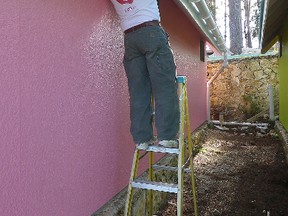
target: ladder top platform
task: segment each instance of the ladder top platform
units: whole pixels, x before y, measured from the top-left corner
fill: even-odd
[[[186,83],[187,81],[187,80],[186,76],[177,76],[177,82],[180,83]]]

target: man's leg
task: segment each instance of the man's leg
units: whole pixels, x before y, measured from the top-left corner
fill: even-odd
[[[151,80],[152,86],[152,90],[155,97],[155,113],[156,111],[155,121],[158,134],[158,141],[175,139],[177,135],[179,128],[179,102],[177,92],[176,72],[176,68],[172,51],[169,44],[167,36],[165,32],[162,28],[159,28],[158,35],[151,34],[153,37],[148,39],[151,46],[154,42],[154,49],[147,52],[146,57],[147,65],[149,72]]]
[[[147,70],[145,56],[139,56],[129,60],[128,59],[124,60],[124,64],[128,81],[129,90],[130,98],[130,107],[131,129],[131,133],[136,144],[142,143],[151,140],[153,136],[152,119],[151,96],[151,84],[149,75]]]

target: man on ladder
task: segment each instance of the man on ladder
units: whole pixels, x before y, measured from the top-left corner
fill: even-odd
[[[130,180],[128,187],[127,198],[124,215],[130,216],[132,211],[133,189],[136,188],[148,190],[148,214],[153,215],[153,191],[160,191],[164,192],[177,193],[177,216],[182,216],[183,208],[183,202],[184,168],[187,163],[190,167],[194,201],[195,216],[197,216],[195,185],[194,175],[192,163],[192,147],[190,135],[190,129],[186,88],[186,77],[180,77],[176,78],[176,67],[173,54],[169,42],[167,34],[160,24],[160,14],[157,0],[111,0],[120,19],[124,37],[125,52],[123,62],[128,81],[130,100],[131,133],[136,146],[132,166]],[[178,171],[178,184],[170,184],[155,181],[153,173],[155,169],[153,152],[158,152],[174,154],[178,155],[178,167],[157,167],[172,170]],[[140,159],[140,150],[144,150],[150,152],[149,169],[149,181],[142,181],[137,179],[138,164]],[[184,131],[184,122],[188,123],[187,131],[188,137],[188,147],[190,155],[185,164]],[[155,145],[153,138],[153,120],[152,93],[155,100],[155,124],[157,131],[158,145]],[[177,87],[179,83],[182,86],[179,89],[180,96],[178,101]],[[181,110],[181,119],[180,116],[180,108]]]
[[[123,62],[128,80],[130,99],[131,134],[138,150],[146,150],[149,145],[153,143],[153,134],[152,117],[153,111],[151,103],[152,92],[155,99],[155,124],[157,131],[158,144],[166,148],[174,148],[178,147],[178,142],[176,138],[179,128],[179,108],[177,92],[176,72],[176,68],[172,51],[168,39],[168,35],[160,24],[160,14],[157,0],[111,0],[120,19],[122,29],[124,33],[124,38],[125,52]]]

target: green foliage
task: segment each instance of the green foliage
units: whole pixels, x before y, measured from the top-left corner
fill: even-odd
[[[210,10],[212,14],[214,19],[216,20],[216,8],[217,10],[216,5],[216,0],[206,0],[206,3]]]
[[[280,140],[280,137],[278,133],[276,132],[270,132],[271,137],[273,137],[273,139],[278,140]]]
[[[241,107],[243,113],[247,116],[252,116],[259,113],[261,111],[256,99],[251,95],[243,95],[242,97],[244,102],[244,106],[242,106],[242,109]]]

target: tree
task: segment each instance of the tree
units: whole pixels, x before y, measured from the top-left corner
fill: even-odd
[[[251,24],[250,26],[251,21],[250,16],[251,18],[251,0],[243,0],[244,6],[244,12],[245,16],[244,25],[244,32],[246,44],[246,47],[251,48],[252,48],[251,30]]]
[[[253,24],[254,22],[254,26],[251,29],[252,38],[258,38],[260,26],[260,21],[259,23],[260,17],[260,12],[261,2],[260,0],[256,0],[252,5],[252,15],[251,19]]]
[[[243,43],[242,28],[241,8],[241,0],[229,0],[229,14],[230,19],[229,19],[230,39],[230,49],[232,53],[237,54],[241,54],[242,52]]]
[[[214,19],[216,20],[216,0],[206,0],[206,3],[212,13]]]

